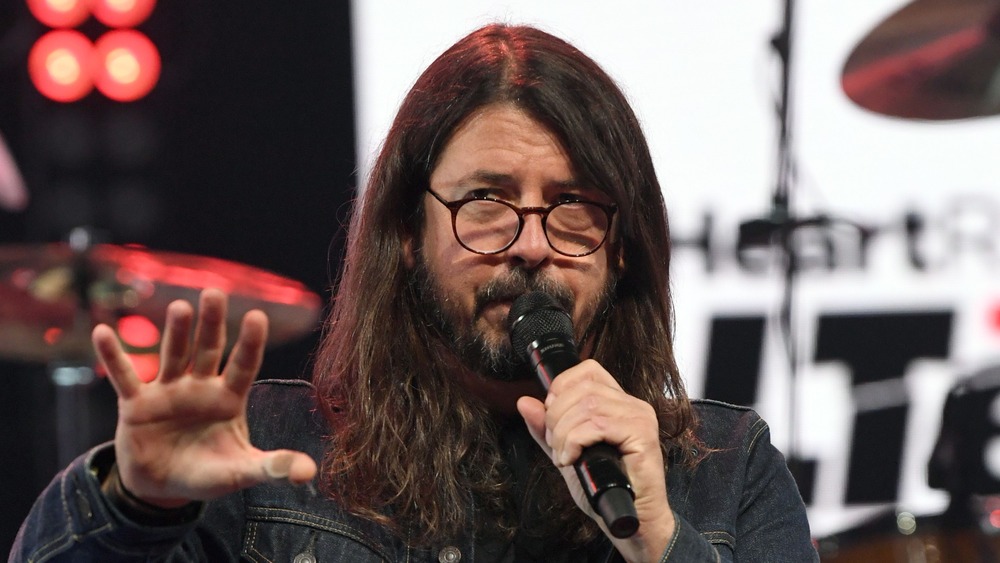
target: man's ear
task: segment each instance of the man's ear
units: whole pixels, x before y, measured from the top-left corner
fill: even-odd
[[[414,269],[416,261],[413,250],[413,235],[407,234],[402,238],[401,252],[401,256],[404,266],[409,270]]]
[[[620,275],[624,273],[626,269],[626,264],[624,254],[624,242],[618,239],[613,245],[612,259],[617,274]]]

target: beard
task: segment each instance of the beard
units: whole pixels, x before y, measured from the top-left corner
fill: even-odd
[[[515,381],[533,378],[534,374],[529,365],[513,349],[506,331],[501,335],[492,334],[478,325],[484,310],[491,305],[501,302],[510,302],[530,291],[541,291],[552,297],[567,311],[573,312],[576,300],[570,289],[538,271],[513,268],[492,279],[476,291],[472,315],[462,309],[460,300],[452,297],[442,289],[435,276],[427,266],[421,254],[417,251],[415,266],[411,273],[409,282],[424,321],[456,354],[465,367],[485,378],[500,381]],[[584,306],[580,326],[574,328],[576,342],[581,344],[591,337],[607,315],[616,283],[615,275],[609,273],[609,279],[595,299]]]

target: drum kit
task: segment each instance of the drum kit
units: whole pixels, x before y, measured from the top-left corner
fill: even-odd
[[[0,247],[0,358],[46,365],[55,389],[55,436],[58,465],[65,465],[94,442],[89,430],[88,389],[95,380],[95,356],[90,345],[90,331],[100,322],[116,328],[126,351],[131,355],[139,377],[147,381],[156,375],[160,330],[165,319],[166,305],[181,298],[197,305],[200,290],[217,287],[229,294],[227,334],[236,335],[243,315],[254,308],[264,311],[269,318],[268,346],[289,342],[316,329],[322,305],[320,297],[301,283],[255,267],[220,259],[153,250],[131,245],[92,244],[89,232],[76,228],[65,243]]]
[[[251,266],[214,258],[151,250],[141,247],[104,244],[76,247],[71,234],[71,242],[42,245],[20,245],[0,247],[0,356],[32,362],[60,362],[93,360],[89,334],[94,325],[101,322],[116,326],[121,319],[137,317],[148,320],[153,327],[162,326],[167,305],[173,300],[184,299],[196,304],[201,289],[212,287],[221,289],[230,295],[228,333],[236,334],[242,315],[253,308],[263,310],[269,317],[269,344],[279,344],[303,335],[315,328],[321,306],[319,297],[300,283]],[[134,353],[150,353],[158,347],[158,339],[132,342],[122,334],[127,349]]]
[[[928,485],[949,492],[949,505],[943,513],[931,516],[917,516],[905,511],[887,512],[859,526],[818,540],[818,545],[823,561],[838,562],[872,562],[929,563],[933,562],[986,563],[1000,561],[1000,476],[988,467],[989,450],[1000,434],[1000,422],[997,418],[997,408],[1000,403],[1000,365],[980,370],[957,384],[947,396],[940,431],[927,466]]]

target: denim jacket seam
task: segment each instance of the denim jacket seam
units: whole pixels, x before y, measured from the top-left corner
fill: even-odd
[[[269,563],[273,563],[262,553],[255,549],[259,521],[250,521],[248,524],[249,532],[247,538],[246,544],[243,551],[249,556],[253,557],[254,561],[263,561]]]
[[[248,506],[248,519],[254,523],[253,534],[256,538],[257,526],[263,522],[277,522],[288,524],[306,526],[348,538],[364,546],[384,560],[391,561],[392,557],[384,551],[384,547],[377,541],[341,522],[334,520],[319,517],[311,512],[278,507]],[[250,511],[264,511],[264,516],[257,515],[249,516]],[[292,516],[270,515],[266,513],[288,513]],[[297,515],[301,518],[293,518]],[[409,552],[406,557],[409,559]]]
[[[745,453],[748,453],[753,450],[755,446],[757,441],[761,436],[768,428],[766,422],[762,419],[758,419],[751,428],[751,432],[754,427],[759,427],[748,442],[746,447]]]
[[[327,518],[322,518],[311,512],[289,508],[252,505],[248,507],[252,510],[268,512],[283,513],[287,513],[292,516],[277,517],[273,517],[275,520],[291,522],[300,522],[294,519],[295,515],[301,518],[301,523],[317,520],[331,520]],[[269,516],[266,518],[258,518],[258,520],[263,519],[273,519]]]
[[[730,532],[722,530],[713,530],[709,531],[700,532],[703,537],[710,543],[725,543],[734,548],[735,539]]]
[[[73,535],[68,533],[62,533],[51,541],[39,547],[28,559],[29,563],[43,561],[47,560],[49,555],[59,553],[60,548],[67,546],[72,544],[72,539]]]
[[[676,511],[672,511],[674,516],[675,524],[675,529],[672,537],[664,553],[660,559],[660,563],[666,562],[670,556],[680,534],[681,530],[680,518]]]
[[[124,550],[120,547],[109,542],[102,536],[108,532],[114,531],[115,525],[110,521],[98,527],[79,533],[74,531],[74,519],[68,501],[72,489],[75,492],[83,490],[85,486],[74,473],[73,467],[65,472],[60,480],[60,502],[65,517],[66,531],[40,547],[29,561],[44,561],[51,555],[59,553],[61,547],[72,545],[75,540],[92,536],[97,543],[106,547],[111,551],[121,554],[135,554],[140,553],[128,550]],[[92,455],[92,452],[87,457],[88,461]],[[100,507],[95,507],[94,510],[100,510]],[[87,475],[82,478],[87,479]]]
[[[256,522],[268,521],[309,526],[340,534],[363,543],[376,543],[345,524],[326,518],[322,518],[311,512],[277,507],[250,506],[250,510],[263,511],[266,515],[251,517]],[[285,517],[282,513],[290,514]]]
[[[66,525],[64,533],[60,534],[50,541],[39,547],[34,554],[35,558],[30,559],[30,561],[43,561],[49,554],[58,553],[59,548],[65,544],[71,544],[74,536],[72,523],[73,521],[68,502],[68,487],[67,480],[70,479],[68,470],[60,481],[60,503],[62,506]]]
[[[735,549],[735,542],[733,536],[728,532],[720,530],[714,530],[712,531],[700,532],[700,534],[710,545],[724,544],[728,545],[730,548]],[[718,549],[713,549],[714,554],[714,558],[717,563],[721,561],[721,555]],[[722,537],[713,537],[717,535]]]
[[[58,554],[61,547],[71,545],[72,543],[72,534],[67,533],[63,533],[51,541],[39,547],[28,559],[28,563],[42,562],[48,560],[49,555]]]
[[[72,536],[82,538],[93,535],[95,539],[103,543],[108,544],[100,536],[105,533],[114,531],[115,526],[109,515],[102,505],[99,503],[95,506],[91,505],[91,510],[96,512],[100,511],[102,517],[106,522],[102,525],[82,533],[76,533]],[[74,477],[75,494],[79,495],[83,495],[84,486]],[[102,499],[103,501],[103,492],[100,492]],[[66,501],[64,496],[64,506]]]
[[[67,535],[71,538],[75,535],[73,532],[73,517],[70,509],[69,502],[71,471],[67,471],[64,475],[61,481],[61,490],[60,501],[64,512]]]

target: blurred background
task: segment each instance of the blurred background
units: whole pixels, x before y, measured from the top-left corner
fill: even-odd
[[[49,2],[56,8],[77,4],[85,8],[80,24],[48,26],[29,10],[29,3],[45,10],[46,2],[4,1],[0,3],[0,129],[29,195],[25,206],[7,204],[0,212],[0,267],[4,289],[0,297],[0,340],[16,342],[13,332],[36,337],[53,325],[73,326],[64,302],[80,302],[75,296],[45,299],[37,291],[15,292],[25,284],[18,276],[56,271],[74,260],[51,246],[68,240],[75,228],[88,227],[97,245],[143,245],[155,254],[99,255],[101,280],[120,268],[157,286],[157,303],[167,295],[192,296],[194,286],[214,282],[213,273],[249,290],[246,303],[269,304],[283,283],[267,283],[263,270],[296,281],[317,297],[300,308],[308,325],[267,354],[267,377],[305,377],[316,338],[315,307],[328,299],[329,278],[336,273],[342,241],[341,224],[347,217],[355,185],[353,82],[349,5],[345,2],[105,2],[108,6],[153,5],[149,15],[133,26],[108,25],[91,14],[90,2]],[[57,385],[53,371],[78,362],[71,348],[40,349],[37,341],[20,342],[20,346],[0,344],[0,422],[0,449],[11,454],[0,467],[4,511],[0,518],[0,546],[8,546],[34,498],[60,467],[59,422],[70,425],[63,449],[70,452],[113,436],[116,406],[113,392],[105,379]],[[75,101],[49,99],[28,75],[31,49],[51,32],[76,31],[92,43],[118,29],[140,32],[155,48],[160,61],[159,77],[150,90],[131,101],[117,101],[93,86]],[[52,70],[74,76],[72,63],[56,62]],[[228,261],[198,264],[202,256]],[[259,269],[247,272],[227,262]],[[105,313],[117,307],[98,303]]]
[[[995,154],[1000,147],[1000,2],[993,0],[882,0],[848,3],[819,0],[696,3],[567,1],[298,2],[288,6],[262,2],[164,3],[141,1],[6,0],[0,7],[0,130],[11,158],[0,162],[0,373],[4,452],[20,452],[0,469],[8,508],[0,522],[0,546],[9,543],[34,497],[68,457],[113,435],[114,397],[106,381],[92,371],[78,336],[96,321],[113,322],[142,363],[155,351],[159,310],[169,297],[191,297],[205,284],[225,285],[237,294],[235,310],[264,306],[278,327],[263,376],[306,377],[322,311],[338,269],[349,206],[406,90],[432,58],[473,28],[494,20],[537,25],[575,43],[619,80],[644,124],[668,203],[674,242],[672,285],[677,308],[676,352],[691,395],[755,407],[771,423],[773,440],[790,460],[824,560],[994,560],[998,553],[1000,466],[1000,193]]]

